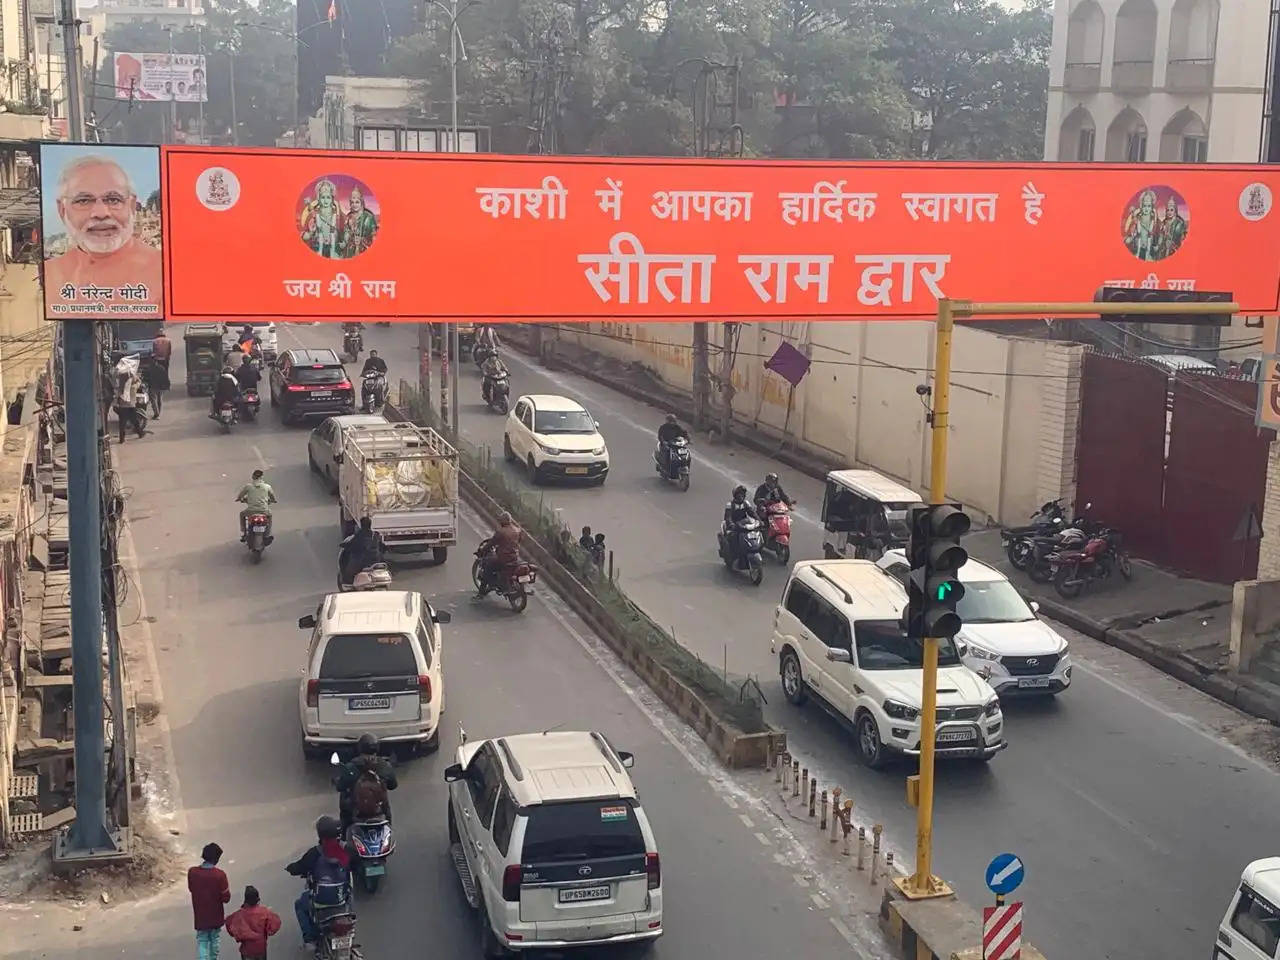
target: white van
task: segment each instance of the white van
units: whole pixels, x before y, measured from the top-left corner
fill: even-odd
[[[1213,960],[1277,960],[1280,943],[1280,856],[1253,861],[1243,871],[1240,886],[1233,896],[1218,931]]]

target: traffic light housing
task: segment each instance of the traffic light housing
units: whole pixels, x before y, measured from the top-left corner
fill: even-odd
[[[1105,286],[1096,291],[1094,303],[1171,304],[1202,303],[1232,303],[1235,296],[1229,292],[1223,292],[1130,287],[1115,287]],[[1227,314],[1192,314],[1111,315],[1106,318],[1115,323],[1171,324],[1205,326],[1230,326],[1231,316]]]
[[[907,550],[910,572],[907,583],[908,603],[903,615],[903,628],[909,637],[952,638],[961,629],[962,623],[955,609],[965,591],[957,573],[969,557],[959,541],[970,528],[970,520],[957,504],[935,504],[912,508],[910,518],[910,537]]]

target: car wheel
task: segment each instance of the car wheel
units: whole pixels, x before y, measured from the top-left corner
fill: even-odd
[[[515,462],[516,458],[510,443],[509,435],[504,434],[503,445],[504,459],[508,462]]]
[[[807,700],[808,692],[803,679],[801,667],[798,658],[794,652],[788,649],[782,655],[780,663],[780,673],[784,694],[789,702],[797,706],[803,705]]]
[[[456,817],[452,802],[447,803],[448,836],[451,844],[460,842],[460,837],[457,826]]]
[[[309,468],[312,473],[319,473],[319,467],[312,452],[309,447],[308,452],[308,458]]]
[[[269,400],[270,406],[274,408],[278,407],[278,402],[276,394],[274,390],[269,389]]]
[[[309,745],[303,742],[302,750],[305,762],[316,761],[322,758],[324,752],[324,748]]]
[[[531,453],[527,458],[526,469],[529,482],[533,485],[539,485],[539,471]]]
[[[437,565],[442,565],[447,561],[448,551],[448,546],[432,547],[432,554],[433,562]]]
[[[856,725],[858,748],[859,754],[862,760],[869,768],[876,769],[884,765],[886,758],[886,751],[881,740],[878,727],[874,717],[868,712],[863,712],[859,718]]]
[[[425,754],[429,754],[437,752],[440,746],[440,735],[438,727],[430,738],[421,745],[420,753]]]

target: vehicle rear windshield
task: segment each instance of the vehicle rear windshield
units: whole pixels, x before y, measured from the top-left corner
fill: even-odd
[[[295,382],[305,384],[337,384],[347,379],[344,369],[340,367],[331,367],[295,366],[292,375]]]
[[[323,680],[339,680],[416,675],[418,671],[411,640],[406,634],[337,634],[330,637],[325,647],[318,677]]]
[[[854,626],[858,665],[863,670],[920,668],[923,664],[923,640],[908,638],[897,620],[857,621]],[[939,640],[939,666],[956,666],[960,661],[952,639]]]
[[[596,432],[594,421],[586,411],[537,411],[535,418],[534,432],[540,434],[591,434]]]
[[[614,799],[540,805],[527,808],[528,821],[521,860],[525,863],[550,863],[595,859],[644,854],[645,844],[633,805],[625,799]]]

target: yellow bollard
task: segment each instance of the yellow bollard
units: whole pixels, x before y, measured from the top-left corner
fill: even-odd
[[[833,843],[837,842],[838,836],[838,824],[840,820],[842,790],[838,786],[833,789],[832,798],[832,816],[830,842]]]
[[[821,832],[825,832],[827,828],[828,810],[828,792],[824,789],[821,793],[821,804],[819,828]]]

